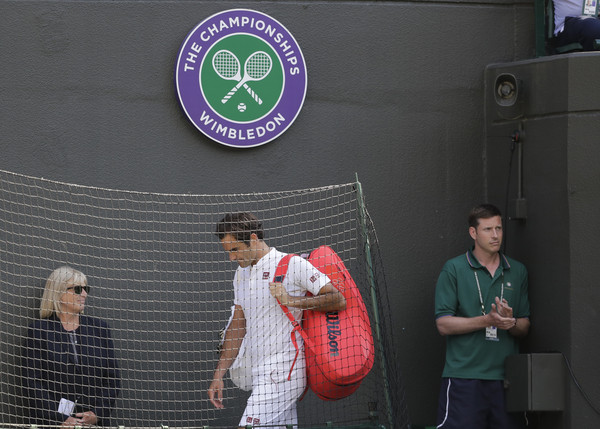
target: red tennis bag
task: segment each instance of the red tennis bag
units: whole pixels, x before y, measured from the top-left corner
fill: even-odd
[[[351,395],[359,386],[362,380],[370,371],[374,362],[374,346],[370,323],[367,311],[357,286],[339,256],[329,246],[321,246],[309,254],[308,260],[320,271],[328,276],[332,283],[346,298],[346,310],[327,313],[309,310],[304,311],[302,324],[298,323],[284,305],[279,304],[294,326],[291,336],[298,353],[299,351],[295,336],[297,330],[304,338],[307,370],[308,387],[323,400],[337,400]],[[285,276],[289,259],[296,255],[288,255],[279,262],[273,281],[281,282]]]

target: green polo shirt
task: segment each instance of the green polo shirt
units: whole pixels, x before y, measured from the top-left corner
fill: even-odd
[[[501,262],[493,277],[486,268],[481,265],[474,256],[471,249],[464,254],[450,260],[444,265],[437,282],[435,294],[435,319],[446,316],[473,317],[482,315],[481,305],[475,273],[476,271],[486,314],[491,310],[491,304],[495,302],[495,297],[501,297],[503,284],[503,297],[513,309],[513,315],[518,318],[529,317],[528,284],[527,271],[524,265],[501,254]],[[508,331],[497,329],[498,341],[486,340],[485,329],[470,333],[459,335],[447,335],[446,340],[446,359],[442,377],[490,380],[502,380],[504,376],[504,361],[507,356],[518,353],[518,342]]]

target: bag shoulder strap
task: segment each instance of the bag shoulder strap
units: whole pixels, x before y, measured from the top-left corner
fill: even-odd
[[[298,255],[288,254],[281,259],[277,266],[274,276],[273,282],[279,283],[283,282],[287,273],[289,262],[291,258]],[[306,334],[302,329],[301,325],[294,317],[287,307],[278,300],[277,301],[285,315],[286,315],[292,324],[294,328],[292,332],[292,337],[294,331],[299,331],[306,340]],[[295,338],[292,340],[295,341]]]
[[[306,333],[302,328],[301,324],[297,321],[287,307],[278,300],[277,301],[285,315],[288,317],[293,327],[291,334],[291,340],[296,350],[296,354],[289,373],[288,376],[288,380],[291,380],[291,374],[295,365],[298,356],[300,352],[300,350],[296,339],[295,332],[299,332],[304,340],[307,347],[312,347],[312,342]],[[279,283],[283,282],[287,273],[289,262],[291,258],[298,255],[288,254],[282,258],[278,264],[274,275],[273,282]]]

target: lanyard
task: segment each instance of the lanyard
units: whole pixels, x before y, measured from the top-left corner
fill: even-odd
[[[73,350],[74,354],[74,359],[76,364],[79,364],[79,357],[77,351],[77,340],[75,331],[69,331],[68,333],[69,335]]]
[[[478,278],[477,271],[473,270],[475,276],[481,307],[482,315],[485,315],[485,309],[481,291],[480,284]],[[500,300],[502,301],[503,299],[504,283],[504,275],[503,270],[501,274],[502,278],[501,291],[501,295]]]

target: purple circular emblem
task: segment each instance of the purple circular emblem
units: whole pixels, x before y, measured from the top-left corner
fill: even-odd
[[[302,51],[291,33],[279,22],[267,15],[253,10],[234,9],[218,13],[201,22],[189,33],[180,49],[175,72],[175,81],[180,104],[191,122],[206,136],[224,145],[242,148],[255,147],[272,141],[288,129],[297,117],[304,103],[307,85],[307,71]]]

